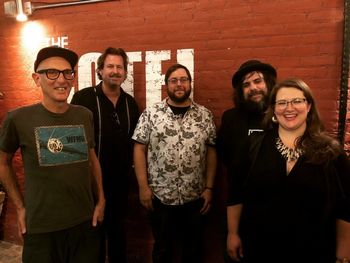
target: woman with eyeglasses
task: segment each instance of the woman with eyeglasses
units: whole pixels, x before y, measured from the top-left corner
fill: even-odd
[[[230,195],[227,209],[228,217],[228,228],[227,247],[228,253],[233,260],[243,262],[323,263],[346,262],[350,259],[350,163],[340,144],[324,132],[313,96],[308,85],[299,79],[288,79],[276,85],[270,94],[270,105],[267,111],[264,121],[265,132],[251,136],[251,148],[246,150],[247,163],[236,169],[247,176],[243,185],[236,182],[234,177],[230,183]]]

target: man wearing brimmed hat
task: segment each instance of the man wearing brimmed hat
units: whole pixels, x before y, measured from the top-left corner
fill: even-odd
[[[239,70],[233,75],[232,80],[232,85],[236,92],[236,98],[235,102],[236,104],[236,108],[242,108],[249,112],[255,113],[259,113],[264,112],[267,107],[268,95],[275,84],[277,74],[275,69],[271,65],[263,63],[258,60],[248,60],[240,66]]]
[[[74,68],[78,60],[77,54],[70,50],[53,46],[41,49],[37,55],[32,76],[35,83],[42,91],[42,102],[9,111],[4,121],[0,135],[0,178],[16,208],[20,235],[24,238],[23,257],[23,263],[74,263],[99,262],[102,236],[97,224],[103,220],[104,202],[100,165],[94,151],[94,144],[92,118],[92,113],[81,106],[68,105],[67,100],[75,75]],[[17,185],[11,163],[14,154],[20,148],[24,165],[25,183],[25,192],[24,201]]]
[[[234,195],[242,191],[244,180],[244,176],[239,170],[247,164],[247,160],[241,158],[243,152],[249,150],[249,135],[255,132],[262,131],[261,123],[268,105],[268,97],[270,92],[275,84],[277,75],[275,68],[269,64],[264,63],[258,60],[248,60],[241,65],[237,71],[233,74],[232,83],[235,93],[234,101],[235,107],[224,112],[222,118],[221,126],[218,133],[217,144],[218,155],[226,167],[228,176],[229,186],[227,213],[228,227],[227,249],[230,257],[238,261],[241,251],[236,247],[240,247],[240,240],[236,239],[236,234],[238,230],[238,226],[232,225],[233,220],[229,220],[235,216],[239,216],[241,207],[230,201]]]

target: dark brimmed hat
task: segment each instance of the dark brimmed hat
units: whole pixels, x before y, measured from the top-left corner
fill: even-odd
[[[72,69],[76,66],[78,59],[78,55],[74,52],[68,49],[62,48],[58,46],[52,46],[41,49],[38,53],[37,57],[34,63],[34,71],[36,72],[39,65],[42,61],[48,58],[53,57],[61,57],[67,60],[70,64],[72,68]]]
[[[262,63],[261,61],[257,60],[248,60],[241,65],[237,72],[235,72],[232,78],[232,84],[233,88],[237,88],[238,85],[241,81],[244,76],[250,72],[255,71],[265,71],[267,72],[276,78],[277,77],[277,73],[274,67],[273,67],[269,64]]]

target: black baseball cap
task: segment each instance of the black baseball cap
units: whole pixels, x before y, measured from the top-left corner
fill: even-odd
[[[232,84],[233,88],[237,88],[239,83],[241,82],[243,77],[250,72],[255,71],[265,71],[267,72],[276,78],[277,77],[277,73],[274,67],[269,64],[263,63],[261,61],[257,60],[249,60],[245,62],[239,67],[239,68],[237,72],[235,72],[232,78]]]
[[[53,57],[61,57],[67,60],[70,64],[72,69],[76,66],[78,59],[78,55],[74,52],[68,49],[63,48],[58,46],[51,46],[42,49],[38,52],[37,57],[34,63],[34,71],[36,72],[39,65],[42,61],[48,58]]]

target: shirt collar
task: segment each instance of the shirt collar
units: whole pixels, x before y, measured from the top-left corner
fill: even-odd
[[[102,81],[100,81],[100,83],[94,88],[96,88],[96,92],[98,96],[105,96],[104,92],[103,94],[102,85]],[[124,98],[125,94],[125,92],[122,88],[121,86],[120,88],[120,97],[118,98]]]
[[[166,97],[162,102],[162,106],[164,110],[165,111],[169,109],[170,109],[169,104],[168,106],[167,100],[170,98]],[[191,103],[190,105],[190,109],[193,109],[198,108],[198,104],[196,103],[191,99],[190,98]]]

